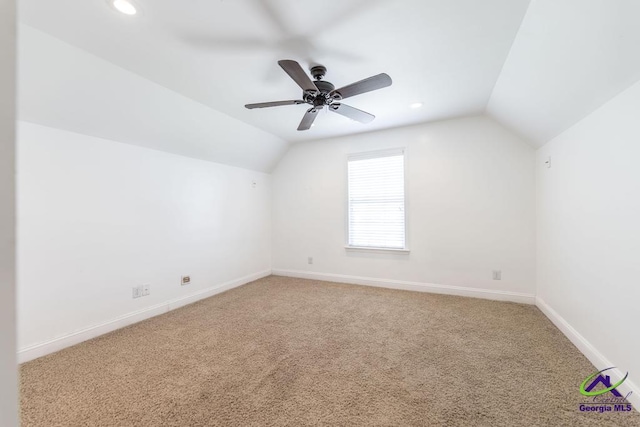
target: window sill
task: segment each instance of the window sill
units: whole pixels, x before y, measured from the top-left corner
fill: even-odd
[[[407,248],[401,249],[387,248],[365,247],[352,246],[346,245],[345,248],[347,251],[366,252],[383,253],[406,254],[410,253],[410,250]]]

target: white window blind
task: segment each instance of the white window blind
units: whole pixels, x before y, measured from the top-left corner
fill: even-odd
[[[404,164],[404,148],[379,152],[354,154],[348,157],[348,246],[357,247],[389,249],[405,249],[405,187]]]

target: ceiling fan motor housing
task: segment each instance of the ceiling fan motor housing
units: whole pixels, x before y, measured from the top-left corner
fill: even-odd
[[[332,83],[322,80],[318,80],[313,82],[320,92],[320,93],[325,94],[327,94],[336,88],[335,87]]]
[[[306,102],[311,104],[317,107],[327,105],[331,103],[334,99],[329,95],[336,87],[331,83],[327,81],[321,80],[317,80],[313,82],[319,92],[318,94],[314,95],[303,92],[303,98]]]

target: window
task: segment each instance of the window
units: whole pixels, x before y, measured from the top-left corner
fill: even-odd
[[[402,250],[406,249],[405,222],[405,198],[404,149],[396,149],[382,151],[349,155],[348,162],[348,247],[381,249]]]

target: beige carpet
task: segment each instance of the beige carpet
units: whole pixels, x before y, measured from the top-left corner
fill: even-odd
[[[534,306],[270,276],[270,277],[23,365],[22,370],[22,426],[213,426],[326,425],[507,426],[640,425],[640,413],[579,413],[579,383],[595,369]]]

